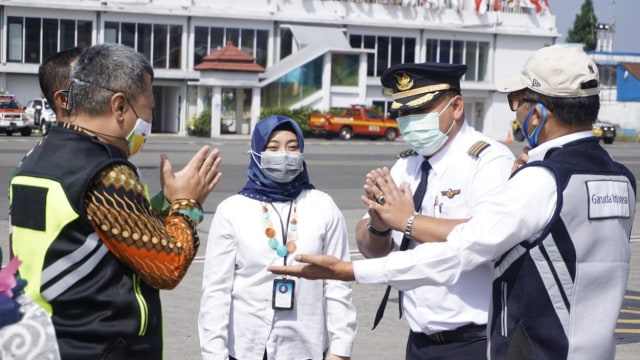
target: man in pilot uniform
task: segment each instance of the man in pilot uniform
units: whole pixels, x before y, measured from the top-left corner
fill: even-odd
[[[398,112],[397,122],[403,139],[411,149],[398,153],[396,163],[391,169],[391,175],[396,184],[407,182],[414,197],[415,213],[444,218],[465,219],[469,217],[473,208],[480,203],[486,194],[503,185],[508,179],[514,159],[512,152],[505,146],[473,129],[464,118],[464,100],[461,94],[460,81],[468,66],[436,63],[400,64],[391,67],[381,75],[382,85],[393,90],[391,110]],[[484,264],[462,274],[458,282],[449,286],[424,286],[405,292],[400,296],[401,310],[411,330],[407,344],[406,359],[486,359],[486,329],[493,271],[491,264]],[[369,209],[368,214],[358,222],[356,229],[357,244],[363,254],[369,258],[386,256],[390,252],[415,247],[419,242],[405,238],[403,231],[393,231],[375,210]],[[374,329],[382,315],[389,290],[388,289],[374,322]],[[370,191],[366,196],[381,203],[387,200]],[[423,172],[426,177],[426,190],[419,186]]]

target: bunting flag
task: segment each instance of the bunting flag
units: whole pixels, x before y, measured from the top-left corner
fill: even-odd
[[[536,10],[536,13],[539,14],[544,11],[550,12],[550,8],[548,2],[548,0],[529,0],[531,4],[533,4]]]
[[[489,6],[488,1],[490,0],[475,0],[475,9],[476,13],[481,14],[483,14],[487,12],[488,4]]]

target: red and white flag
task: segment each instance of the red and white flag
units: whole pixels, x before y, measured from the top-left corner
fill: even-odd
[[[534,6],[537,14],[544,12],[542,11],[551,13],[550,12],[550,8],[548,2],[548,0],[529,0]]]
[[[476,13],[481,14],[482,14],[486,13],[489,5],[489,0],[475,0],[475,9]]]

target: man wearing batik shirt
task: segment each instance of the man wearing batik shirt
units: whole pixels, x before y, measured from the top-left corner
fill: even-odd
[[[84,49],[73,69],[68,96],[68,118],[50,131],[49,135],[25,157],[10,185],[11,219],[14,252],[23,262],[18,272],[27,280],[26,294],[44,308],[52,317],[62,359],[161,359],[163,350],[161,311],[159,289],[172,289],[183,278],[200,245],[196,229],[203,216],[201,205],[220,179],[218,150],[204,146],[182,170],[174,173],[166,155],[161,158],[161,175],[162,193],[152,208],[134,165],[127,159],[140,150],[150,130],[154,102],[152,90],[153,70],[144,56],[127,47],[114,44],[103,44]]]

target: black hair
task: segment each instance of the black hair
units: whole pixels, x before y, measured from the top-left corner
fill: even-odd
[[[523,90],[523,98],[529,101],[542,103],[558,120],[568,125],[585,125],[594,123],[597,118],[600,106],[600,102],[599,95],[594,95],[582,97],[572,97],[568,98],[562,97],[553,97],[540,94],[527,88]]]
[[[38,75],[39,83],[42,93],[47,100],[51,108],[57,113],[59,109],[57,109],[54,97],[55,93],[61,90],[68,90],[70,83],[70,75],[72,68],[72,63],[77,60],[83,49],[80,47],[76,47],[63,50],[45,59],[43,63],[39,66]]]

